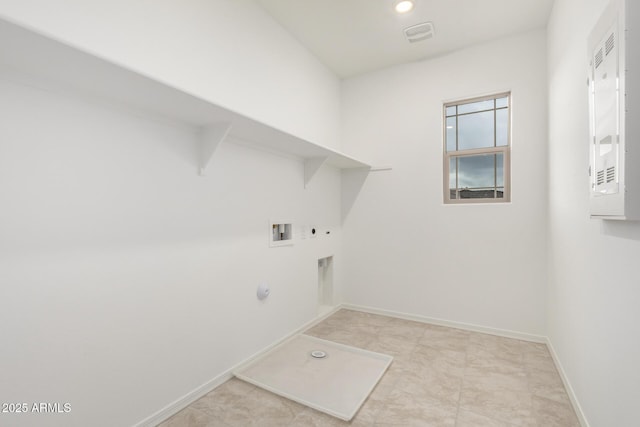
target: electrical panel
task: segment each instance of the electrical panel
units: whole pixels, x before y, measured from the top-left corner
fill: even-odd
[[[588,39],[589,68],[590,162],[590,213],[592,218],[640,220],[640,57],[637,52],[640,47],[640,5],[639,0],[613,0],[601,16]]]

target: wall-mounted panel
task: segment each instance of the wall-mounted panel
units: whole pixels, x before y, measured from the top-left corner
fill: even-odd
[[[640,77],[640,63],[632,53],[634,48],[640,47],[638,29],[638,6],[636,2],[625,0],[615,0],[608,6],[591,33],[588,40],[589,68],[590,156],[590,213],[593,218],[640,220],[640,176],[639,167],[640,131],[638,123],[638,97],[640,93],[637,81]]]

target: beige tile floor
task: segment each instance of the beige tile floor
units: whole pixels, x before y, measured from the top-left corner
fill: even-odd
[[[340,310],[305,333],[310,335],[395,356],[393,363],[353,420],[347,423],[278,396],[236,379],[230,380],[160,425],[161,427],[304,426],[382,426],[530,427],[578,427],[579,423],[548,351],[545,345],[348,310]]]

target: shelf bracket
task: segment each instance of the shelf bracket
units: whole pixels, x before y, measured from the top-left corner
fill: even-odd
[[[230,131],[232,126],[231,122],[223,122],[202,126],[200,136],[200,156],[199,175],[204,176],[207,166],[210,162],[212,157],[219,145],[226,137]]]
[[[391,166],[384,165],[386,166],[373,166],[370,168],[370,172],[387,171],[393,170]]]
[[[321,167],[327,160],[328,156],[323,157],[316,157],[310,158],[305,160],[304,165],[304,186],[306,189],[309,183]]]

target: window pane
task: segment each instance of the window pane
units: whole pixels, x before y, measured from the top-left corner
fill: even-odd
[[[504,109],[500,110],[496,110],[496,146],[508,146],[508,132],[509,116],[508,109]]]
[[[493,99],[489,100],[481,101],[465,104],[458,105],[458,114],[470,113],[480,111],[486,110],[490,110],[494,108],[494,100]]]
[[[456,115],[456,106],[451,106],[446,108],[446,116],[449,116]]]
[[[451,157],[449,163],[449,180],[450,198],[455,200],[456,196],[456,178],[457,170],[456,161],[456,157]]]
[[[496,108],[508,107],[508,97],[503,97],[505,98],[500,98],[496,99]]]
[[[447,151],[456,151],[456,116],[452,117],[448,117],[446,120],[446,147]]]
[[[495,165],[495,158],[493,153],[473,156],[462,156],[458,158],[458,164],[459,168],[458,175],[458,184],[459,188],[475,188],[494,187]]]
[[[501,153],[497,153],[496,156],[496,186],[499,187],[504,187],[504,155]]]
[[[489,155],[463,156],[458,158],[458,180],[459,194],[460,198],[495,198],[495,154],[487,154]]]
[[[489,112],[475,113],[458,117],[458,149],[461,150],[490,147],[494,147],[494,111],[487,111]]]

